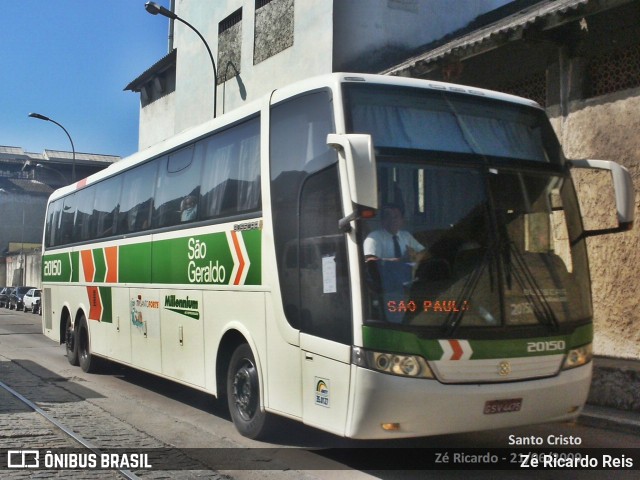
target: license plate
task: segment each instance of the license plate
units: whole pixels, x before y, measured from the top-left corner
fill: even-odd
[[[484,414],[498,414],[503,413],[516,412],[521,410],[522,402],[522,398],[516,398],[514,399],[494,400],[485,402],[484,410]]]

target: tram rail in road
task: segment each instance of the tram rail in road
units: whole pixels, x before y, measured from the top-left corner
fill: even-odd
[[[44,418],[50,423],[84,448],[89,450],[100,457],[103,453],[97,447],[77,433],[54,418],[30,400],[1,381],[0,382],[0,387],[12,395],[35,412]],[[115,469],[125,479],[136,480],[140,478],[128,469]]]

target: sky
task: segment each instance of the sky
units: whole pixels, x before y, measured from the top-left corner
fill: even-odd
[[[3,0],[0,12],[0,145],[22,147],[26,152],[41,153],[46,149],[72,151],[69,139],[61,128],[53,123],[27,117],[30,112],[40,113],[62,124],[71,136],[77,152],[94,153],[127,156],[138,150],[139,94],[123,90],[126,85],[167,54],[168,19],[148,14],[143,7],[146,0]],[[162,5],[169,8],[169,0],[155,0]]]

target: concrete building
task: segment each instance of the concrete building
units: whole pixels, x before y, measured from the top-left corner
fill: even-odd
[[[172,8],[178,16],[191,24],[203,35],[211,49],[217,72],[217,115],[221,115],[274,89],[307,77],[338,71],[376,72],[404,59],[418,47],[463,27],[479,15],[503,4],[508,0],[429,0],[333,0],[314,1],[304,0],[221,0],[213,2],[179,0],[171,2]],[[139,141],[140,150],[213,117],[213,97],[214,87],[213,68],[205,46],[195,33],[179,21],[172,21],[169,28],[170,36],[168,54],[124,88],[141,94]]]
[[[29,284],[35,286],[40,286],[40,254],[47,201],[50,194],[59,187],[72,183],[73,171],[77,180],[84,178],[121,159],[117,156],[81,153],[75,153],[75,162],[72,152],[47,150],[42,153],[25,152],[21,147],[0,146],[0,210],[2,214],[2,228],[0,228],[0,263],[4,264],[5,268],[0,268],[0,284],[14,286]]]

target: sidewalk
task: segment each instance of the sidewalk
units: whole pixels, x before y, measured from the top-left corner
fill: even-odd
[[[579,422],[585,425],[617,430],[636,435],[640,435],[640,361],[597,357],[594,360],[594,368],[591,389],[587,404],[579,418]]]

